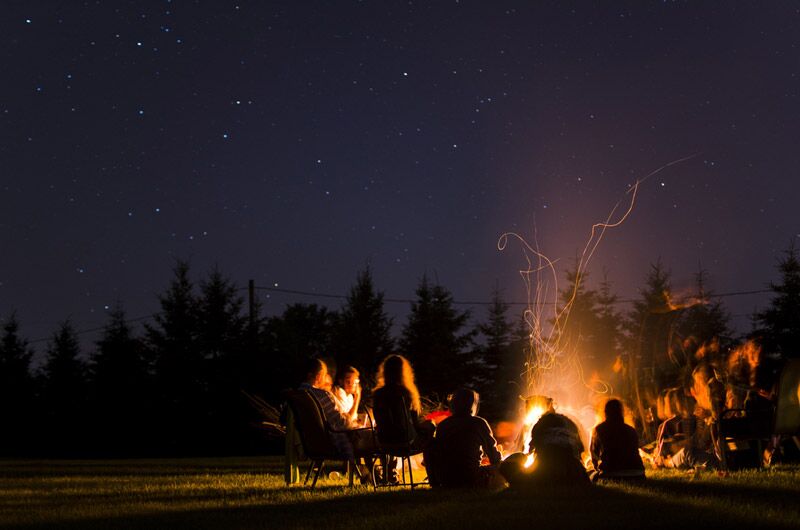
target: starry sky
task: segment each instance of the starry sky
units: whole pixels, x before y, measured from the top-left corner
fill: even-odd
[[[607,233],[590,266],[590,284],[607,270],[615,292],[625,299],[635,296],[650,263],[661,258],[678,290],[691,288],[695,271],[706,268],[715,292],[757,291],[776,278],[775,261],[800,233],[797,176],[800,129],[800,9],[792,2],[340,1],[173,1],[15,1],[4,4],[0,30],[3,77],[0,93],[0,314],[16,311],[28,339],[46,338],[68,316],[79,330],[101,326],[114,302],[122,300],[131,318],[152,314],[177,258],[189,260],[198,280],[216,265],[238,283],[343,295],[367,262],[387,298],[411,298],[422,273],[439,280],[460,301],[487,301],[496,283],[509,301],[526,299],[517,270],[525,264],[517,244],[500,253],[495,246],[500,233],[516,230],[566,267],[586,241],[592,223],[604,218],[633,181],[672,161],[694,155],[643,182],[634,211],[624,225]],[[748,315],[770,299],[766,293],[724,298],[739,331],[750,329]],[[288,302],[321,302],[337,308],[338,300],[260,291],[266,314],[278,314]],[[400,303],[387,307],[401,324],[409,305]]]

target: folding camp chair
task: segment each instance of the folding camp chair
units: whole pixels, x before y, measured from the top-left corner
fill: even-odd
[[[353,431],[339,431],[332,429],[326,420],[321,406],[311,393],[305,390],[292,390],[284,392],[284,394],[293,416],[297,432],[300,438],[303,452],[310,461],[303,485],[307,484],[312,472],[315,472],[311,488],[314,488],[322,471],[325,460],[343,460],[343,457],[331,440],[331,433],[345,433]],[[355,459],[350,461],[345,460],[348,470],[349,485],[352,487],[354,483],[354,474],[358,471]],[[362,454],[356,452],[356,459],[363,457],[371,457],[372,451]],[[370,431],[370,428],[352,430],[355,431]]]
[[[376,396],[373,409],[376,452],[377,459],[381,462],[383,474],[383,481],[377,476],[378,466],[374,464],[372,480],[374,488],[395,485],[408,486],[412,489],[427,482],[414,482],[413,475],[411,457],[422,453],[422,449],[416,444],[417,434],[408,404],[403,395],[384,395]],[[389,463],[395,458],[399,458],[401,462],[401,482],[394,484],[389,482]],[[406,481],[406,468],[408,472],[409,481]]]
[[[763,406],[749,409],[728,409],[723,412],[720,423],[721,443],[727,467],[732,469],[762,466],[762,456],[765,448],[774,435],[797,435],[800,430],[800,359],[793,359],[788,361],[782,370],[774,403],[763,402]]]

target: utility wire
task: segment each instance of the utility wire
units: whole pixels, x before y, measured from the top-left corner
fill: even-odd
[[[254,288],[258,290],[281,293],[331,299],[348,299],[346,295],[287,289],[273,287],[255,286]],[[723,298],[737,296],[759,294],[772,292],[772,289],[737,291],[706,295],[709,298]],[[451,303],[455,305],[493,305],[494,301],[459,301],[455,300]],[[416,301],[411,299],[391,298],[383,298],[384,302],[391,303],[412,303]],[[520,306],[528,306],[530,302],[511,301],[513,302],[503,302],[507,305]],[[638,299],[617,299],[613,303],[618,304],[638,302]],[[552,305],[556,302],[544,302],[545,305]]]
[[[254,286],[256,290],[329,299],[347,300],[348,296],[344,295],[298,290],[261,286]],[[721,298],[768,293],[773,292],[770,288],[759,290],[737,291],[706,295],[710,298]],[[481,306],[492,305],[494,301],[459,301],[453,300],[453,305],[474,306]],[[105,330],[107,325],[75,331],[75,335],[82,335]],[[156,317],[159,313],[152,314],[124,320],[127,324],[148,320]],[[410,304],[416,301],[412,299],[392,298],[383,298],[384,302]],[[29,345],[49,341],[53,337],[44,337],[27,341]],[[637,302],[637,299],[617,299],[613,303],[618,304]],[[529,302],[503,302],[510,306],[528,306]],[[551,305],[555,302],[545,302],[546,305]],[[734,316],[750,316],[748,315],[730,315]],[[246,287],[238,290],[246,290]]]

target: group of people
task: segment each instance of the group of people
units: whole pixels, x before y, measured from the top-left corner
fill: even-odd
[[[407,443],[409,454],[421,453],[431,487],[489,487],[506,482],[516,489],[543,482],[570,485],[590,484],[590,477],[581,459],[585,449],[576,424],[566,416],[556,412],[550,399],[548,410],[533,427],[528,452],[512,454],[505,458],[488,422],[478,415],[479,394],[465,387],[455,390],[449,400],[449,413],[436,424],[423,416],[420,396],[409,361],[401,355],[390,355],[380,364],[371,396],[371,405],[381,433],[391,438],[393,429],[398,437]],[[300,387],[315,396],[331,429],[330,436],[343,460],[354,461],[356,454],[377,454],[376,439],[371,429],[364,429],[366,417],[358,412],[363,401],[358,371],[352,367],[343,368],[335,385],[324,360],[312,359],[308,365],[305,380]],[[623,404],[613,398],[605,404],[605,420],[594,429],[590,450],[594,470],[591,479],[640,480],[644,478],[644,468],[638,452],[638,438],[635,430],[624,423]],[[395,481],[394,462],[390,459],[381,462],[387,471],[383,478],[387,482]],[[399,405],[405,410],[400,415],[387,413]],[[401,415],[406,419],[405,424],[394,424]]]

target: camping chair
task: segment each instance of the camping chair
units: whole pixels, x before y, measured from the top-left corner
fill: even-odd
[[[800,390],[800,359],[794,359],[787,362],[782,370],[774,403],[755,409],[728,409],[723,412],[720,423],[722,448],[728,467],[734,469],[748,467],[761,467],[764,449],[772,437],[778,435],[797,435],[800,431],[800,406],[798,402]]]
[[[325,419],[322,407],[312,394],[305,390],[289,390],[284,393],[289,407],[292,413],[297,431],[299,435],[303,451],[310,461],[309,467],[303,484],[307,484],[312,472],[315,471],[311,489],[314,489],[324,464],[325,460],[342,460],[342,456],[336,448],[330,437],[330,433],[346,433],[350,431],[338,431],[331,428]],[[352,488],[354,482],[354,474],[357,470],[356,461],[346,461],[349,484]],[[357,453],[356,458],[372,455],[362,455]],[[370,428],[354,430],[371,430]]]
[[[411,461],[412,456],[422,453],[422,449],[415,446],[417,434],[407,401],[401,394],[397,396],[382,396],[384,399],[376,399],[373,407],[375,441],[377,457],[382,463],[384,481],[380,484],[377,475],[377,466],[373,464],[372,475],[373,487],[394,485],[389,482],[389,462],[394,458],[399,458],[401,462],[401,472],[402,482],[396,485],[416,487],[426,482],[414,482]],[[407,466],[409,480],[407,483],[405,472]]]

